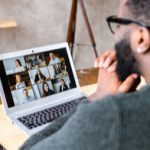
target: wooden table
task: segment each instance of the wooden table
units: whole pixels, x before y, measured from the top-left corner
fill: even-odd
[[[79,81],[81,87],[84,86],[96,83],[97,81],[98,73],[98,69],[92,68],[87,68],[89,69],[85,69],[77,70],[77,74]]]

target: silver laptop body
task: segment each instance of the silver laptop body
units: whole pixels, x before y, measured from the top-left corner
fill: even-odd
[[[44,110],[48,108],[54,108],[62,104],[66,103],[84,96],[81,92],[75,69],[73,63],[69,48],[67,42],[58,44],[36,48],[29,49],[13,52],[2,54],[0,56],[0,66],[1,70],[0,77],[0,89],[2,100],[5,110],[5,112],[10,121],[18,127],[23,131],[29,136],[41,130],[49,124],[50,122],[31,129],[25,126],[22,122],[17,119],[36,112]]]

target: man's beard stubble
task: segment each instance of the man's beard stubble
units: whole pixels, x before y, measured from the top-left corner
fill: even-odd
[[[121,42],[116,43],[115,48],[117,60],[117,64],[116,71],[120,80],[123,81],[131,74],[134,73],[140,74],[140,70],[138,69],[137,62],[134,56],[133,55],[130,45],[130,44],[127,39],[124,39],[120,41]]]

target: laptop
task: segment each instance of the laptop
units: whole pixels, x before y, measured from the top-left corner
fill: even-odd
[[[59,117],[67,113],[72,110],[82,101],[86,99],[85,94],[81,93],[80,88],[75,69],[70,52],[70,50],[67,43],[59,43],[59,44],[29,49],[13,52],[2,54],[0,56],[0,66],[1,70],[0,75],[0,89],[2,100],[6,114],[10,121],[18,127],[29,136],[43,129],[54,120]]]

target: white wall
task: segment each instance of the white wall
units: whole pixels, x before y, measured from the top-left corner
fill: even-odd
[[[67,30],[69,18],[70,16],[71,0],[38,0],[40,1],[34,0],[0,0],[0,8],[1,12],[0,15],[0,19],[15,19],[18,23],[18,27],[11,29],[0,29],[0,53],[16,50],[47,45],[60,42],[66,41]],[[99,53],[106,49],[113,49],[113,37],[110,32],[108,28],[106,23],[105,18],[110,15],[116,14],[118,6],[119,0],[111,1],[113,0],[84,0],[85,5],[93,31],[96,40],[97,46]],[[93,66],[94,54],[92,48],[88,46],[79,46],[74,48],[77,50],[74,54],[74,60],[76,68],[85,68]],[[81,12],[80,7],[78,9],[77,24],[76,43],[85,44],[90,44],[90,42]]]

